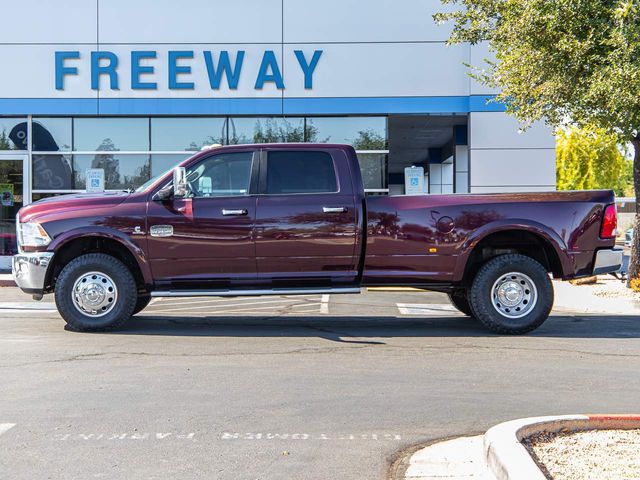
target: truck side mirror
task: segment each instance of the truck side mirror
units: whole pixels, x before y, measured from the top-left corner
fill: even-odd
[[[182,198],[186,196],[188,192],[188,183],[186,177],[186,169],[183,167],[175,167],[173,171],[173,194],[175,198]]]

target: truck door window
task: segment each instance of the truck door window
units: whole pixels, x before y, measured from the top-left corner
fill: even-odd
[[[252,166],[253,152],[239,152],[210,156],[187,170],[187,175],[192,197],[244,196],[249,194]]]
[[[331,156],[327,152],[313,151],[270,151],[267,157],[266,194],[291,194],[334,193],[338,191],[334,164]]]

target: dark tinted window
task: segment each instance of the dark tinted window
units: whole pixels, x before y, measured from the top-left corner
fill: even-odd
[[[192,189],[193,196],[198,197],[235,196],[249,194],[252,163],[252,152],[240,152],[210,156],[187,170],[187,179]]]
[[[330,155],[325,152],[301,151],[275,151],[268,153],[266,188],[266,194],[323,193],[338,191],[333,161]]]

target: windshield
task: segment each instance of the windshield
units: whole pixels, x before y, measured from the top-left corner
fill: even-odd
[[[136,193],[142,192],[146,190],[148,188],[160,178],[164,176],[174,168],[174,167],[171,168],[165,171],[160,174],[153,177],[149,180],[140,186],[136,189],[135,190]]]

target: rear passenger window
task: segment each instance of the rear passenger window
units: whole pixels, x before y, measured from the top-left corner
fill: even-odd
[[[266,194],[331,193],[337,192],[337,185],[334,164],[331,156],[325,152],[303,151],[273,151],[268,153],[266,179]]]

